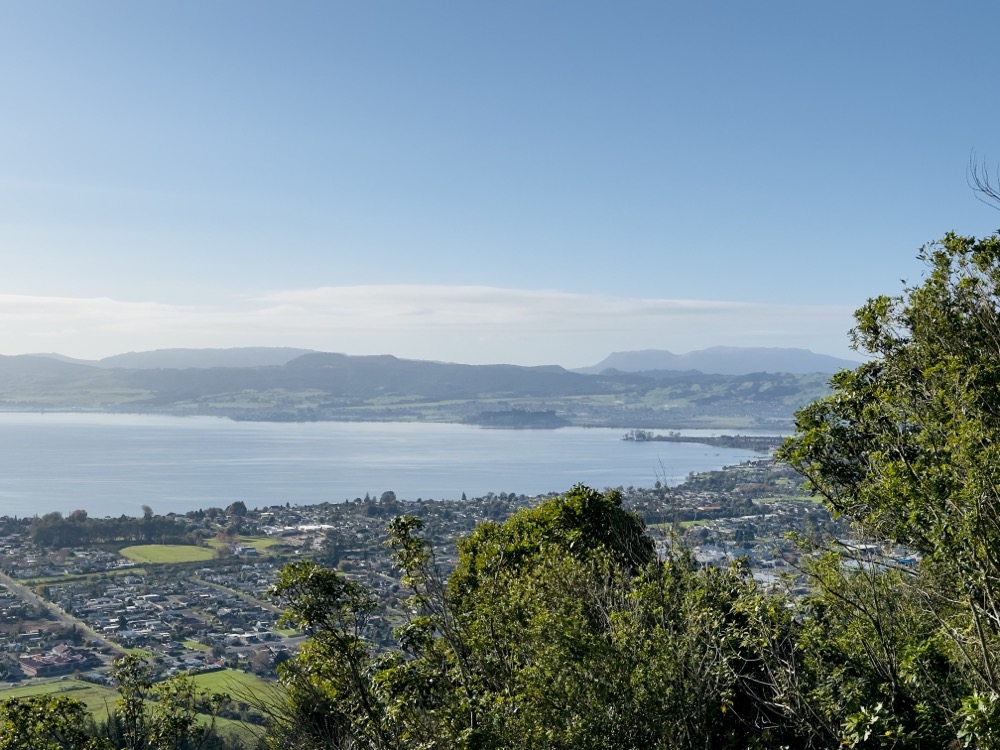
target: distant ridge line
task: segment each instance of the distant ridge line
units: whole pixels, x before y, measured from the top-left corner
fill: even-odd
[[[573,373],[595,375],[611,370],[626,373],[661,371],[698,371],[706,374],[743,375],[757,372],[802,374],[821,373],[831,374],[840,370],[856,368],[861,362],[834,357],[800,348],[717,346],[681,354],[659,349],[649,349],[615,352],[593,366],[573,369]],[[122,353],[95,360],[80,359],[56,353],[37,353],[23,356],[104,369],[142,370],[151,369],[207,369],[219,367],[233,368],[283,366],[304,355],[331,355],[353,359],[362,359],[370,355],[353,355],[290,347],[236,347],[232,348],[171,348]],[[425,362],[437,364],[459,364],[432,360],[399,358],[386,354],[377,356],[409,362]],[[561,365],[547,364],[528,369],[563,371]]]
[[[117,354],[97,360],[78,359],[54,353],[43,353],[31,355],[65,362],[107,369],[128,369],[133,370],[156,369],[207,369],[217,367],[247,367],[282,366],[302,355],[313,353],[317,350],[288,347],[236,347],[232,348],[170,348]]]
[[[752,361],[750,373],[732,375],[701,372],[695,369],[631,372],[608,368],[600,375],[572,372],[554,364],[530,367],[507,364],[473,365],[402,359],[391,355],[363,356],[284,349],[246,349],[242,350],[174,350],[130,354],[86,364],[51,356],[0,356],[0,411],[75,411],[217,416],[243,421],[435,421],[505,427],[554,428],[561,425],[656,428],[752,423],[767,429],[790,421],[795,410],[829,392],[829,375],[822,373],[765,372],[771,362]]]
[[[592,367],[580,368],[573,371],[588,374],[599,374],[609,369],[631,373],[654,371],[684,371],[695,370],[706,374],[743,375],[757,372],[801,374],[822,373],[831,374],[840,370],[856,368],[861,362],[843,359],[798,348],[732,347],[719,346],[678,355],[667,350],[648,349],[613,353]]]

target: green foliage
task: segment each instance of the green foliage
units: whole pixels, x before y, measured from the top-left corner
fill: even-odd
[[[312,633],[312,638],[300,648],[296,658],[282,664],[279,671],[288,692],[289,700],[285,711],[275,710],[269,739],[272,748],[348,747],[353,742],[376,748],[392,747],[386,742],[384,707],[373,697],[370,675],[374,658],[369,644],[361,636],[375,605],[374,597],[369,592],[335,572],[308,561],[287,564],[272,588],[272,595],[287,606],[286,612],[279,623]]]
[[[618,495],[577,486],[564,496],[519,512],[502,524],[484,524],[459,544],[459,563],[448,580],[441,575],[428,545],[419,537],[423,522],[410,516],[390,523],[390,543],[413,591],[411,621],[397,631],[400,649],[376,655],[363,636],[370,603],[355,586],[335,573],[305,562],[286,567],[274,591],[285,603],[292,623],[312,629],[313,639],[281,671],[291,697],[283,721],[270,739],[273,747],[456,748],[744,748],[791,735],[778,727],[778,711],[745,686],[761,682],[761,634],[788,630],[791,620],[787,606],[761,594],[743,568],[711,572],[697,569],[685,554],[658,563],[638,517],[621,509]]]
[[[227,695],[200,690],[193,679],[184,675],[177,675],[154,685],[148,664],[138,655],[126,655],[114,663],[113,676],[118,686],[120,698],[108,721],[108,731],[117,746],[131,750],[198,750],[214,737],[214,719],[220,709],[229,699]],[[209,722],[201,721],[199,717],[209,717]]]
[[[984,694],[978,692],[966,697],[963,701],[959,713],[962,720],[962,725],[958,733],[958,738],[964,742],[963,747],[969,747],[991,749],[1000,747],[1000,697],[995,693]]]
[[[153,542],[160,543],[184,543],[188,530],[185,524],[173,518],[162,516],[145,516],[141,519],[123,516],[105,519],[87,517],[86,511],[74,511],[68,519],[58,512],[48,513],[32,522],[30,532],[33,540],[43,547],[61,548],[113,543]]]
[[[459,563],[450,580],[450,587],[456,596],[462,597],[474,594],[483,579],[494,578],[501,570],[506,574],[517,573],[553,556],[568,556],[581,561],[605,554],[618,564],[636,569],[653,560],[652,541],[645,534],[644,524],[636,514],[623,511],[617,490],[601,493],[579,484],[564,496],[548,500],[536,508],[521,510],[501,525],[489,522],[480,525],[471,536],[459,542]]]
[[[0,750],[110,750],[111,745],[104,741],[93,737],[88,729],[94,726],[83,703],[66,697],[47,695],[40,695],[31,697],[7,700],[0,703]]]
[[[950,626],[964,622],[961,609],[932,607],[935,573],[888,568],[869,557],[850,558],[841,551],[809,556],[804,571],[813,583],[813,593],[797,601],[760,589],[742,563],[723,569],[702,569],[680,547],[657,561],[637,519],[619,508],[616,497],[578,486],[564,496],[520,512],[503,524],[484,524],[459,544],[459,561],[450,578],[441,575],[417,517],[400,517],[390,524],[390,542],[412,592],[409,622],[397,630],[398,648],[378,652],[364,636],[374,607],[370,594],[337,573],[305,561],[286,566],[273,592],[286,604],[288,621],[313,635],[297,656],[281,666],[289,700],[276,715],[268,736],[271,748],[490,748],[558,749],[855,747],[925,750],[965,741],[969,747],[993,748],[996,722],[992,693],[976,691]]]
[[[899,726],[894,717],[882,703],[878,703],[870,709],[864,706],[856,713],[849,716],[844,724],[843,745],[849,748],[890,748],[898,746],[904,730]]]
[[[836,510],[848,516],[876,537],[906,545],[924,554],[925,594],[966,664],[982,688],[996,693],[1000,688],[995,655],[1000,645],[1000,478],[1000,310],[1000,236],[980,240],[952,235],[921,251],[929,269],[922,284],[906,289],[902,296],[872,298],[857,314],[854,342],[874,358],[854,371],[842,372],[833,379],[834,394],[801,411],[798,417],[798,433],[784,446],[782,457],[805,474],[813,486]]]
[[[794,674],[798,680],[784,692],[794,695],[800,706],[792,716],[813,735],[857,747],[945,748],[956,735],[957,724],[954,713],[967,686],[955,664],[952,644],[941,630],[939,617],[926,607],[925,580],[911,572],[884,568],[868,559],[850,559],[832,552],[811,560],[806,567],[816,592],[802,601],[795,640],[798,657]]]

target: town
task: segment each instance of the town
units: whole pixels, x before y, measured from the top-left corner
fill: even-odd
[[[499,522],[544,498],[502,492],[463,500],[403,500],[389,489],[379,495],[307,506],[279,505],[249,509],[242,502],[180,514],[156,515],[147,507],[142,518],[91,519],[82,508],[66,517],[54,512],[37,518],[0,518],[0,698],[52,689],[71,691],[84,683],[111,691],[110,664],[120,654],[139,651],[162,679],[175,674],[213,675],[213,683],[254,694],[275,685],[278,665],[292,656],[305,635],[285,627],[269,589],[284,563],[307,558],[335,569],[376,594],[379,608],[366,636],[382,648],[393,644],[393,630],[406,621],[408,592],[386,543],[388,521],[406,513],[424,520],[423,534],[444,574],[456,563],[456,542],[484,522]],[[616,487],[624,507],[640,514],[663,557],[676,545],[685,545],[699,564],[720,567],[741,559],[759,583],[805,592],[806,586],[796,568],[802,550],[788,533],[847,537],[851,533],[805,492],[801,476],[769,456],[716,471],[691,475],[680,486]],[[230,718],[260,724],[264,719],[244,700]]]

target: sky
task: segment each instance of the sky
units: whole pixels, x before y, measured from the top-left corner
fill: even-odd
[[[660,349],[682,352],[714,346],[791,346],[858,359],[848,346],[853,311],[872,295],[897,293],[922,277],[918,248],[950,231],[980,236],[1000,228],[1000,211],[977,200],[966,181],[970,157],[1000,165],[1000,102],[994,33],[1000,25],[1000,4],[989,2],[587,2],[255,2],[0,2],[0,355],[50,351],[87,359],[165,347],[285,346],[472,363],[593,365],[613,351]]]

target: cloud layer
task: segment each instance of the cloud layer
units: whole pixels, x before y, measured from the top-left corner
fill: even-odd
[[[0,294],[0,353],[56,352],[88,360],[122,352],[179,347],[292,346],[357,354],[390,353],[405,357],[474,363],[557,364],[573,367],[593,364],[612,351],[657,348],[683,352],[715,345],[801,347],[841,356],[848,355],[847,332],[851,325],[851,309],[843,306],[758,304],[724,301],[628,298],[549,291],[470,286],[404,285],[366,285],[281,291],[205,306],[95,298],[49,297]]]

